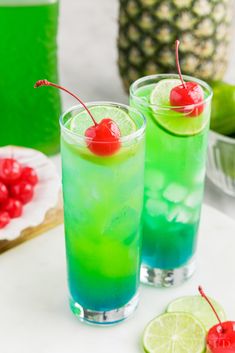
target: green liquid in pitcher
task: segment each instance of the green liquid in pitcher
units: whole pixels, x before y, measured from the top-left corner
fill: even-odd
[[[36,80],[46,78],[52,81],[58,82],[57,65],[57,46],[56,42],[58,13],[58,2],[38,5],[28,5],[17,6],[17,0],[16,5],[2,6],[0,1],[0,31],[1,35],[0,46],[0,55],[1,61],[0,76],[1,118],[0,141],[0,146],[7,145],[17,145],[35,148],[40,150],[48,154],[56,153],[59,149],[59,125],[58,120],[61,110],[61,105],[59,92],[50,87],[46,90],[42,89],[36,91],[33,87]]]

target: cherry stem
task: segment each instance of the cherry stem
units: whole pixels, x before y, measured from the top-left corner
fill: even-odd
[[[94,118],[90,111],[81,99],[76,95],[71,92],[65,88],[61,86],[54,83],[50,82],[46,80],[40,80],[35,83],[34,88],[37,88],[43,86],[51,86],[59,89],[64,91],[69,94],[77,100],[79,101],[79,102],[84,108],[87,112],[91,118],[95,126],[99,125],[98,124]]]
[[[200,285],[198,288],[200,294],[207,302],[209,304],[215,315],[220,324],[222,331],[223,333],[224,331],[224,329],[220,318],[213,305],[209,299],[204,292],[204,291]]]
[[[186,85],[183,79],[180,66],[179,59],[179,49],[180,41],[178,40],[176,40],[175,45],[176,61],[176,65],[179,76],[181,81],[184,88],[187,89]]]

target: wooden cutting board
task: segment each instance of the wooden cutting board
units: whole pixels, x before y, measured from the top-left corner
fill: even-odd
[[[18,245],[39,235],[57,226],[62,223],[63,223],[63,210],[62,199],[60,195],[59,201],[56,207],[48,211],[43,222],[39,225],[35,227],[31,227],[26,229],[22,231],[18,238],[15,239],[11,241],[5,240],[0,240],[0,254]]]

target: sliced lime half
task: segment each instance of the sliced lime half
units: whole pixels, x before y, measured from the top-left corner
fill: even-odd
[[[163,79],[157,83],[151,93],[150,99],[150,103],[162,106],[170,106],[170,93],[173,88],[181,84],[181,81],[178,79]]]
[[[198,319],[199,319],[206,328],[208,330],[218,322],[213,312],[208,304],[205,299],[200,296],[187,296],[183,297],[177,299],[170,303],[167,308],[167,312],[179,312],[190,313],[194,315]],[[210,299],[218,314],[222,321],[226,321],[226,315],[221,305],[214,300]]]
[[[129,114],[120,108],[108,106],[94,106],[89,109],[97,122],[99,122],[105,118],[110,118],[117,123],[121,133],[121,136],[127,136],[136,131],[137,128],[135,123]],[[72,131],[77,133],[81,135],[84,135],[87,128],[93,125],[91,118],[87,112],[87,111],[83,110],[71,119],[70,119],[69,123],[67,127]]]
[[[190,314],[180,313],[166,313],[156,318],[149,323],[144,332],[143,343],[145,352],[150,353],[203,353],[205,350],[205,343],[206,331],[202,324],[194,317]]]
[[[207,124],[209,119],[209,114],[208,109],[204,109],[204,110],[199,116],[195,117],[189,117],[190,111],[186,114],[181,112],[178,112],[170,108],[170,93],[173,88],[178,85],[181,84],[180,80],[174,79],[163,79],[156,84],[151,94],[150,99],[150,103],[152,106],[153,116],[156,121],[165,129],[173,134],[182,136],[193,135],[197,134],[202,131]]]

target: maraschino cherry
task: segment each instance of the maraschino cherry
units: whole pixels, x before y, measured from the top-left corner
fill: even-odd
[[[10,223],[10,218],[9,213],[4,211],[0,211],[0,229],[4,228],[4,227]]]
[[[16,183],[10,187],[10,195],[14,198],[22,202],[22,204],[26,204],[30,202],[32,199],[34,195],[34,191],[33,186],[28,182],[23,180]]]
[[[56,84],[50,82],[46,80],[40,80],[35,83],[35,88],[42,86],[50,86],[55,87],[62,90],[66,92],[75,98],[84,108],[88,113],[92,120],[94,126],[90,126],[85,132],[85,134],[87,145],[91,152],[99,156],[111,156],[119,150],[120,146],[120,138],[121,134],[118,126],[112,119],[107,117],[103,119],[98,123],[96,121],[90,111],[81,99],[76,95],[72,93],[65,88]]]
[[[10,158],[1,158],[0,161],[0,229],[6,227],[10,222],[12,218],[17,218],[21,216],[23,211],[23,205],[31,201],[34,195],[34,188],[38,181],[38,177],[36,171],[31,167],[27,166],[23,166],[15,159],[12,157]]]
[[[38,177],[35,170],[32,168],[27,166],[23,168],[22,171],[20,179],[25,181],[34,186],[38,183]]]
[[[11,184],[13,183],[20,178],[22,170],[22,168],[21,166],[15,159],[11,158],[3,158],[5,159],[0,159],[0,180],[6,184]]]
[[[8,190],[5,184],[1,182],[0,183],[0,203],[2,203],[6,201],[8,197]]]
[[[201,295],[208,303],[217,317],[219,324],[216,325],[211,328],[208,333],[206,341],[207,345],[207,353],[234,353],[235,351],[235,322],[231,321],[223,322],[222,323],[215,309],[212,304],[208,298],[205,294],[201,286],[199,286],[199,291]]]
[[[9,214],[10,218],[17,218],[21,216],[23,211],[23,206],[21,202],[21,201],[18,200],[13,198],[8,198],[6,202],[1,206],[1,210],[0,211],[5,212],[6,212]]]
[[[187,117],[196,117],[201,114],[204,108],[203,103],[204,97],[204,93],[200,85],[195,82],[185,82],[183,79],[179,62],[179,47],[180,41],[176,39],[176,64],[178,73],[182,84],[175,87],[171,90],[170,97],[170,104],[174,107],[182,107],[173,109],[179,111],[185,113]]]

